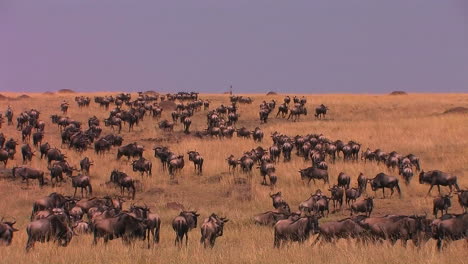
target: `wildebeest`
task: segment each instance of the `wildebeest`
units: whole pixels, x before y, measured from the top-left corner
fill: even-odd
[[[197,227],[197,219],[199,215],[196,211],[182,211],[179,215],[174,218],[172,222],[172,227],[176,234],[176,239],[175,237],[174,245],[178,245],[176,244],[182,245],[184,235],[186,238],[186,245],[188,245],[188,232],[192,229]]]
[[[437,246],[440,251],[444,247],[451,241],[459,240],[468,238],[468,213],[463,214],[459,215],[443,220],[438,219],[433,222],[432,226],[432,230],[433,238],[437,240]],[[447,242],[444,246],[443,241]]]
[[[134,213],[136,217],[146,219],[147,233],[148,244],[150,241],[150,235],[153,235],[153,240],[152,238],[153,243],[159,243],[160,239],[160,230],[161,220],[159,215],[155,213],[151,213],[150,209],[147,207],[144,208],[140,206],[135,206],[133,204],[130,208],[130,212]]]
[[[460,189],[457,183],[457,178],[455,175],[448,173],[443,172],[439,170],[435,170],[426,172],[422,171],[419,175],[419,180],[420,184],[430,184],[431,186],[427,194],[428,196],[435,185],[438,187],[439,195],[440,193],[440,185],[444,186],[448,186],[450,189],[450,194],[452,191],[452,186],[456,186],[455,187],[458,192]]]
[[[261,142],[264,136],[264,134],[262,130],[258,127],[256,127],[252,133],[253,139],[254,141]]]
[[[323,182],[325,183],[329,183],[328,171],[326,170],[320,169],[313,167],[307,167],[309,168],[299,170],[299,172],[301,176],[301,180],[308,180],[308,184],[310,184],[310,181],[313,180],[315,185],[315,181],[316,179],[325,181]]]
[[[271,211],[267,211],[267,212],[256,215],[253,218],[255,224],[261,225],[272,226],[276,224],[279,220],[287,219],[290,215],[290,213],[284,212]]]
[[[315,117],[320,119],[321,117],[325,118],[325,116],[327,112],[330,109],[323,104],[321,104],[321,105],[315,108]]]
[[[164,120],[158,123],[159,128],[163,130],[164,131],[173,131],[174,123],[175,122],[171,122],[167,120]]]
[[[117,170],[113,170],[111,173],[110,178],[110,182],[115,184],[119,187],[121,191],[121,195],[124,195],[125,188],[128,192],[130,195],[130,191],[132,191],[132,199],[135,199],[135,195],[136,191],[135,182],[132,178],[125,173]]]
[[[31,148],[29,144],[26,144],[21,147],[21,148],[23,163],[23,164],[27,162],[32,160],[32,156],[34,156],[35,155]]]
[[[229,221],[227,218],[217,216],[217,215],[213,213],[209,217],[205,219],[201,226],[201,236],[200,243],[202,243],[203,244],[205,248],[209,246],[213,249],[215,242],[216,238],[223,235],[224,224]]]
[[[413,171],[411,167],[409,166],[407,167],[405,167],[401,169],[401,174],[405,180],[406,185],[410,185],[409,184],[413,176]]]
[[[87,157],[86,157],[80,161],[80,165],[81,171],[82,171],[87,175],[89,175],[90,169],[91,166],[94,165],[94,162],[90,161],[91,160]]]
[[[39,150],[40,148],[41,158],[40,156],[41,160],[43,157],[47,157],[47,152],[50,148],[50,144],[47,142],[45,143],[40,145]]]
[[[346,190],[345,189],[346,201],[346,205],[350,206],[351,204],[351,202],[355,202],[361,195],[362,194],[359,188],[351,188]]]
[[[338,204],[341,210],[343,203],[344,189],[336,185],[335,184],[332,188],[328,188],[331,193],[331,199],[333,203],[334,209],[335,211]]]
[[[184,155],[174,155],[174,157],[170,158],[168,162],[168,168],[169,174],[170,174],[172,178],[176,172],[180,172],[184,167],[185,164],[184,159]]]
[[[368,179],[368,180],[373,191],[375,192],[376,190],[381,188],[383,192],[383,198],[385,198],[385,194],[384,189],[386,188],[390,188],[391,190],[391,196],[392,196],[394,192],[394,187],[398,191],[400,198],[401,196],[401,192],[398,179],[394,176],[390,176],[384,173],[379,173],[372,179]]]
[[[134,142],[118,148],[117,157],[117,159],[119,159],[123,156],[125,156],[129,159],[132,157],[140,157],[140,159],[143,155],[144,147],[140,145],[139,145],[135,142]]]
[[[50,172],[51,179],[51,183],[54,187],[55,186],[54,181],[55,178],[55,183],[61,182],[64,181],[63,174],[63,170],[62,166],[58,165],[59,164],[55,164],[53,165],[48,167],[48,168]]]
[[[22,140],[23,142],[30,141],[31,134],[32,132],[32,128],[34,128],[30,125],[28,125],[22,129]]]
[[[231,173],[231,168],[233,172],[235,171],[238,164],[240,164],[240,161],[236,159],[235,158],[233,155],[230,155],[226,160],[228,164],[229,173],[230,171]]]
[[[32,138],[33,136],[33,145],[37,147],[38,146],[41,144],[44,136],[44,132],[40,131],[42,132],[37,132],[33,133]]]
[[[274,229],[274,247],[280,248],[282,241],[293,241],[301,243],[307,240],[312,233],[315,233],[319,231],[318,217],[314,215],[308,215],[295,219],[288,219],[280,220],[275,224]]]
[[[195,171],[200,174],[202,173],[203,169],[203,164],[204,160],[202,156],[196,151],[189,151],[187,152],[189,159],[189,160],[193,162]]]
[[[46,153],[46,154],[48,161],[48,165],[50,165],[52,161],[64,161],[66,157],[66,155],[61,153],[61,152],[59,149],[55,148],[49,148]]]
[[[441,215],[443,215],[445,210],[445,214],[448,214],[448,210],[451,206],[451,196],[447,195],[442,195],[444,196],[441,196],[434,198],[433,203],[433,213],[435,218],[437,218],[437,215],[438,211],[441,211]]]
[[[287,202],[283,199],[282,194],[281,192],[276,192],[278,193],[270,194],[270,196],[272,199],[273,207],[276,209],[287,212],[290,212],[290,208]]]
[[[358,177],[357,182],[358,180],[358,187],[361,193],[364,193],[366,191],[367,185],[367,176],[366,178],[362,172],[361,172]]]
[[[353,215],[353,213],[365,213],[367,217],[370,217],[371,214],[374,206],[372,197],[368,197],[363,200],[356,202],[351,205],[351,215]]]
[[[132,163],[132,167],[133,171],[138,171],[142,174],[141,175],[146,172],[147,176],[153,175],[152,174],[152,162],[142,157],[139,158],[141,159],[135,160]]]
[[[465,213],[467,212],[468,204],[468,190],[459,190],[457,194],[460,205],[463,209]]]
[[[27,251],[31,249],[34,246],[35,242],[47,242],[51,239],[59,245],[64,247],[69,244],[73,236],[73,231],[69,224],[68,218],[67,220],[65,215],[55,215],[53,214],[45,218],[33,221],[29,223],[26,229],[28,237],[28,240],[26,246]]]
[[[91,185],[89,176],[79,174],[76,176],[72,176],[71,179],[72,183],[72,187],[75,189],[73,197],[75,197],[76,196],[77,188],[81,188],[81,196],[84,197],[83,193],[83,189],[87,191],[87,195],[92,195],[92,185]]]
[[[54,192],[52,193],[51,193],[47,196],[34,201],[31,216],[30,220],[31,219],[32,220],[34,216],[38,211],[50,209],[55,208],[62,208],[66,207],[67,203],[73,201],[71,198],[63,196],[64,195]]]
[[[239,161],[240,161],[240,165],[242,172],[247,173],[247,172],[250,173],[254,164],[254,160],[250,157],[245,155],[241,157]]]
[[[14,167],[12,170],[12,175],[14,179],[17,175],[21,177],[24,182],[25,179],[28,187],[29,185],[29,179],[37,179],[41,187],[45,184],[44,179],[44,172],[34,168],[23,166],[19,167]]]
[[[117,126],[118,128],[118,133],[121,133],[122,126],[122,122],[121,118],[120,118],[113,116],[113,117],[106,119],[104,119],[105,126],[111,126],[112,130],[114,130],[114,126]]]
[[[95,246],[97,243],[99,238],[104,238],[104,243],[108,243],[108,240],[112,240],[116,238],[122,238],[124,243],[129,244],[134,240],[138,238],[144,241],[146,234],[147,226],[146,228],[145,219],[136,218],[126,213],[121,213],[113,217],[95,220],[93,231],[94,236],[93,243]]]
[[[319,234],[316,239],[313,243],[313,245],[317,243],[322,240],[326,242],[331,242],[338,239],[343,238],[357,238],[359,239],[365,237],[367,230],[362,227],[353,219],[347,218],[337,221],[327,222],[319,225]]]
[[[290,109],[289,112],[290,113],[287,119],[289,120],[292,116],[292,119],[294,122],[299,120],[300,119],[300,115],[307,115],[307,108],[303,105],[297,105]]]
[[[338,176],[338,187],[344,187],[345,189],[349,189],[350,184],[351,180],[351,177],[345,173],[344,172],[340,172]]]
[[[2,244],[8,246],[11,244],[13,237],[14,232],[18,231],[19,230],[15,228],[14,225],[16,223],[16,219],[12,222],[6,221],[2,221],[4,220],[3,216],[2,219],[0,221],[0,245]]]

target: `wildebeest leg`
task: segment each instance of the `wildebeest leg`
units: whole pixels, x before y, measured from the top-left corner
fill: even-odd
[[[76,186],[75,188],[73,197],[75,197],[76,196],[77,188]]]
[[[431,185],[426,196],[429,196],[431,192],[431,191],[434,186],[432,183]]]
[[[392,186],[391,188],[391,196],[390,196],[391,198],[394,192],[394,188]]]
[[[185,233],[186,241],[186,248],[188,245],[188,232]],[[182,239],[183,239],[183,238],[182,237]]]
[[[438,189],[439,195],[441,194],[440,185],[437,185]]]
[[[384,187],[382,188],[383,194],[383,200],[385,197],[385,191],[384,193],[385,188]]]
[[[449,194],[453,193],[452,192],[452,185],[451,184],[449,185],[448,186],[450,190],[450,193]]]

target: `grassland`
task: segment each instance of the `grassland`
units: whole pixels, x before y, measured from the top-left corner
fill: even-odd
[[[96,156],[92,149],[80,154],[64,148],[70,162],[77,167],[81,157],[88,156],[97,164],[90,169],[95,195],[118,194],[117,190],[104,186],[113,168],[125,171],[143,183],[143,191],[138,193],[134,203],[145,203],[162,216],[161,243],[148,251],[140,241],[131,247],[125,246],[118,240],[92,247],[90,235],[75,237],[67,248],[59,248],[52,244],[37,244],[35,249],[27,255],[24,249],[27,237],[25,231],[30,216],[32,201],[55,191],[73,195],[70,182],[54,188],[47,186],[42,189],[35,185],[26,190],[23,182],[4,179],[0,181],[0,216],[16,216],[18,231],[10,247],[0,247],[1,263],[221,263],[450,263],[467,263],[467,242],[461,241],[452,244],[442,253],[436,252],[434,240],[419,248],[388,244],[363,246],[352,241],[340,241],[336,244],[324,244],[311,247],[312,239],[303,245],[292,244],[280,250],[273,249],[273,228],[256,226],[252,222],[252,216],[271,209],[270,188],[260,185],[261,178],[257,170],[253,173],[251,185],[243,186],[233,184],[233,178],[244,175],[229,175],[225,158],[231,154],[237,156],[259,145],[250,140],[237,138],[220,140],[216,139],[200,139],[182,134],[182,125],[176,126],[174,136],[156,129],[156,121],[147,116],[144,121],[130,133],[123,127],[124,143],[136,141],[146,146],[144,156],[153,161],[153,176],[142,178],[131,170],[130,162],[115,160],[115,149],[103,157]],[[412,153],[419,156],[424,170],[439,169],[457,174],[461,188],[468,188],[468,114],[440,114],[449,108],[468,105],[468,94],[412,94],[404,96],[372,95],[307,95],[309,112],[317,105],[323,103],[332,110],[324,121],[318,121],[310,114],[296,123],[272,116],[267,124],[260,125],[258,119],[258,104],[263,100],[282,100],[283,96],[269,96],[253,95],[254,104],[240,106],[240,120],[236,127],[246,126],[251,129],[258,125],[264,130],[266,137],[260,145],[266,148],[272,144],[270,134],[275,131],[293,136],[298,134],[321,133],[333,140],[355,140],[361,143],[363,148],[394,150],[404,154]],[[230,219],[225,228],[224,236],[218,239],[214,250],[205,250],[199,245],[200,229],[190,232],[188,248],[177,249],[173,246],[174,236],[170,222],[179,211],[165,207],[167,202],[178,202],[201,213],[201,219],[215,212]],[[35,108],[41,111],[41,119],[47,122],[45,140],[53,146],[60,146],[59,129],[50,122],[49,116],[60,112],[59,104],[64,98],[72,103],[67,116],[85,123],[90,116],[95,115],[101,120],[109,114],[92,101],[89,108],[79,109],[73,100],[74,95],[51,95],[29,94],[32,98],[8,102],[0,100],[0,110],[4,111],[9,103],[17,114],[21,111]],[[396,214],[431,213],[432,197],[425,197],[428,187],[413,180],[409,186],[402,185],[403,198],[375,199],[375,215]],[[325,189],[323,184],[303,186],[297,170],[311,165],[295,155],[291,161],[277,165],[278,188],[293,209],[318,188]],[[163,173],[159,161],[154,158],[152,148],[157,145],[168,145],[173,152],[184,154],[189,150],[196,150],[205,157],[204,175],[195,175],[192,164],[186,159],[186,165],[181,174],[177,176],[178,184],[170,184],[168,173]],[[356,177],[361,171],[370,178],[381,171],[391,173],[382,165],[361,162],[345,163],[340,160],[330,166],[331,181],[335,182],[340,170],[352,175],[352,186],[356,185]],[[206,125],[205,111],[201,111],[194,116],[191,130],[203,130]],[[212,107],[229,103],[228,95],[200,95],[204,99],[210,99]],[[8,137],[21,138],[15,127],[4,124],[0,130]],[[349,215],[349,211],[343,210],[320,220],[327,221],[343,218]],[[35,157],[31,165],[47,172],[47,163]],[[458,202],[454,199],[450,212],[462,212]],[[21,164],[20,152],[8,167]],[[103,135],[113,131],[103,125]],[[163,118],[169,119],[170,111],[164,111]],[[11,98],[18,95],[3,93]],[[99,94],[86,94],[91,97]]]

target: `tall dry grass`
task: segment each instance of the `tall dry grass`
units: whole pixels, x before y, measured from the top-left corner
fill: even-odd
[[[260,185],[261,177],[256,170],[252,175],[251,185],[245,186],[233,185],[233,177],[247,177],[239,174],[230,175],[224,159],[231,154],[237,156],[259,145],[250,140],[239,139],[199,139],[184,135],[179,124],[174,137],[155,128],[157,121],[147,117],[132,133],[123,128],[124,144],[135,141],[146,146],[144,156],[153,162],[153,176],[148,178],[133,172],[125,158],[117,162],[115,149],[104,156],[96,156],[92,149],[80,154],[65,148],[70,162],[76,166],[85,155],[97,163],[90,171],[95,195],[118,194],[118,190],[104,186],[113,168],[125,171],[143,183],[143,192],[139,192],[134,202],[147,204],[162,217],[161,243],[149,251],[141,241],[130,247],[125,246],[118,240],[92,247],[90,235],[75,237],[67,248],[58,248],[52,244],[37,244],[35,249],[27,255],[24,250],[26,239],[25,227],[29,221],[32,201],[55,191],[73,195],[70,181],[55,188],[48,186],[41,189],[35,184],[28,189],[20,181],[0,180],[0,215],[16,216],[19,229],[10,248],[0,247],[1,263],[131,263],[163,262],[168,263],[302,263],[306,262],[349,263],[433,263],[466,262],[466,244],[462,241],[451,244],[443,253],[436,252],[434,240],[418,249],[410,245],[405,249],[399,244],[363,245],[350,241],[340,241],[336,244],[311,246],[311,240],[302,245],[293,244],[280,250],[273,249],[273,228],[253,225],[251,216],[271,209],[270,188]],[[293,136],[298,134],[321,133],[332,139],[355,140],[362,143],[362,148],[381,148],[387,151],[395,150],[403,154],[413,153],[419,156],[424,170],[438,169],[455,173],[462,187],[468,188],[468,135],[467,115],[441,115],[446,109],[457,106],[468,106],[468,94],[421,94],[404,96],[366,95],[307,95],[309,114],[317,104],[323,103],[331,109],[325,121],[318,121],[310,114],[296,123],[272,116],[267,124],[260,125],[258,119],[258,104],[263,100],[282,100],[282,96],[255,96],[253,105],[240,105],[240,120],[236,127],[245,126],[252,129],[259,125],[265,132],[265,139],[260,145],[266,148],[272,144],[270,134],[275,131]],[[165,207],[167,202],[179,202],[187,208],[199,210],[202,219],[214,211],[232,220],[226,224],[224,236],[218,239],[214,250],[205,250],[199,245],[200,229],[189,232],[189,244],[187,248],[178,249],[173,246],[174,234],[169,222],[179,212]],[[60,148],[59,129],[51,124],[49,115],[59,113],[60,102],[65,98],[72,103],[67,116],[86,123],[88,116],[95,115],[101,120],[109,114],[93,102],[90,107],[81,109],[73,102],[73,95],[47,95],[31,94],[32,99],[0,103],[0,110],[4,111],[8,103],[14,108],[16,116],[20,111],[36,108],[41,111],[41,119],[47,122],[45,141]],[[425,197],[428,187],[413,180],[409,187],[402,184],[403,198],[375,199],[375,215],[396,214],[431,213],[432,197]],[[294,155],[292,162],[277,164],[278,187],[293,209],[318,188],[327,189],[322,183],[305,187],[300,180],[297,170],[311,164]],[[153,157],[152,146],[168,145],[173,152],[186,154],[187,150],[196,150],[205,157],[204,175],[195,175],[192,164],[186,159],[186,165],[181,174],[177,176],[178,184],[171,184],[168,174],[162,171],[159,161]],[[373,163],[344,163],[340,160],[330,166],[331,181],[336,183],[336,177],[341,170],[352,175],[352,186],[356,185],[356,178],[360,171],[370,177],[381,171],[392,174],[384,166]],[[202,130],[206,125],[205,110],[193,116],[192,130]],[[201,95],[205,99],[210,99],[212,107],[228,103],[228,95]],[[0,131],[9,137],[20,139],[20,132],[4,124]],[[343,210],[320,220],[327,221],[343,218],[349,215],[349,211]],[[47,163],[36,156],[30,165],[47,171]],[[460,205],[454,200],[450,212],[461,212]],[[8,167],[21,164],[20,152]],[[103,125],[103,135],[113,131]],[[170,111],[164,111],[163,118],[169,119]],[[156,140],[168,138],[172,139],[159,144]]]

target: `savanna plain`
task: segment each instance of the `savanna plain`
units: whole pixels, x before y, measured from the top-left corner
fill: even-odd
[[[244,126],[252,130],[258,126],[264,131],[265,137],[261,143],[235,136],[231,139],[199,138],[182,133],[182,124],[176,124],[173,133],[160,130],[155,119],[147,115],[130,133],[125,125],[121,133],[125,144],[136,142],[145,146],[144,157],[153,162],[153,175],[148,177],[132,171],[131,163],[126,158],[116,159],[116,147],[103,156],[95,154],[92,148],[80,153],[66,147],[62,149],[71,164],[78,167],[81,159],[86,156],[94,161],[90,174],[95,196],[118,195],[119,190],[106,185],[112,170],[118,169],[141,181],[141,188],[137,192],[135,200],[126,199],[124,210],[132,203],[145,204],[162,217],[161,242],[148,250],[144,241],[136,241],[132,246],[124,245],[120,239],[92,246],[92,235],[75,236],[67,247],[59,247],[53,243],[37,243],[29,253],[25,251],[27,236],[25,230],[30,218],[33,201],[54,192],[73,195],[70,181],[54,187],[49,184],[41,188],[34,182],[28,187],[19,179],[1,178],[0,183],[0,216],[15,217],[17,221],[13,242],[9,247],[0,247],[0,263],[243,263],[468,263],[468,246],[465,240],[453,242],[440,253],[433,239],[417,248],[410,242],[406,248],[399,243],[392,245],[388,242],[365,245],[350,239],[342,239],[334,243],[322,243],[312,246],[315,235],[302,244],[291,243],[279,249],[273,248],[273,228],[253,224],[253,215],[273,209],[269,193],[280,191],[293,210],[319,188],[329,195],[328,186],[319,181],[308,186],[301,181],[298,170],[311,166],[310,162],[293,154],[291,162],[281,161],[276,165],[278,180],[275,190],[263,185],[258,169],[254,168],[251,178],[239,172],[229,173],[226,158],[232,154],[237,157],[258,146],[266,148],[272,145],[271,134],[276,131],[290,136],[312,134],[321,134],[332,140],[355,141],[361,143],[361,150],[382,148],[386,152],[395,151],[404,155],[412,153],[418,156],[424,171],[437,169],[455,174],[461,188],[468,189],[468,114],[458,113],[442,114],[448,109],[456,107],[468,107],[468,94],[414,94],[394,96],[386,95],[296,95],[306,97],[309,114],[296,122],[276,117],[276,108],[266,124],[260,124],[258,115],[259,105],[263,100],[282,102],[285,95],[250,95],[254,103],[239,105],[237,129]],[[426,197],[429,186],[419,184],[417,174],[407,186],[397,172],[389,171],[385,165],[372,162],[345,162],[340,158],[334,163],[329,162],[330,183],[335,184],[340,171],[351,175],[351,186],[357,187],[357,176],[361,172],[370,179],[381,171],[399,177],[403,195],[383,198],[381,192],[374,193],[368,188],[369,194],[375,196],[373,216],[382,216],[388,214],[427,214],[432,218],[432,202],[437,193],[436,188]],[[4,112],[9,104],[13,108],[16,116],[21,112],[33,108],[41,112],[40,120],[46,121],[44,142],[56,147],[61,148],[60,130],[49,118],[54,114],[60,114],[60,103],[66,99],[70,104],[67,116],[86,124],[89,117],[96,115],[101,121],[102,135],[116,132],[103,125],[102,119],[109,117],[109,112],[92,101],[89,107],[79,108],[73,97],[82,95],[90,97],[115,94],[111,93],[75,94],[28,94],[29,98],[0,101],[0,111]],[[170,223],[179,211],[165,206],[172,202],[180,203],[186,208],[200,213],[199,223],[213,212],[230,220],[225,226],[223,236],[218,238],[213,249],[204,249],[200,242],[200,228],[190,231],[188,247],[174,247],[175,234]],[[174,153],[185,154],[186,163],[181,173],[176,175],[177,184],[171,180],[152,150],[156,146],[167,146]],[[205,158],[203,175],[197,175],[186,154],[191,150],[196,150]],[[200,94],[200,98],[211,102],[210,109],[229,104],[229,95]],[[206,110],[202,110],[192,116],[191,132],[206,129]],[[0,130],[8,139],[12,137],[21,142],[21,131],[4,123]],[[350,215],[350,210],[343,209],[320,219],[320,223],[342,219]],[[313,114],[315,107],[323,103],[330,108],[325,119],[317,120]],[[46,161],[40,159],[38,150],[30,165],[48,173]],[[459,213],[463,211],[454,195],[449,212]],[[20,151],[6,168],[22,165]],[[233,183],[236,177],[250,178],[247,185]],[[171,110],[164,109],[161,119],[170,119]],[[1,93],[13,98],[19,94]],[[442,187],[442,193],[448,193],[448,188]]]

